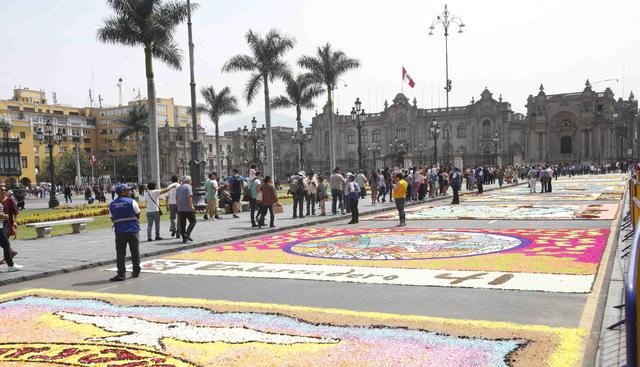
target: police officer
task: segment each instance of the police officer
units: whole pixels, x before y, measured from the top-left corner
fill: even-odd
[[[118,197],[110,203],[109,208],[111,219],[114,225],[117,257],[117,275],[109,280],[114,281],[121,281],[125,280],[125,261],[127,245],[128,243],[131,254],[133,268],[132,277],[137,278],[140,272],[139,243],[139,239],[140,223],[139,225],[140,210],[137,202],[130,197],[130,193],[131,187],[125,184],[119,184],[115,190]]]

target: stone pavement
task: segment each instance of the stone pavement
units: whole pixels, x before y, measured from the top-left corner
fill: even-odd
[[[4,265],[0,267],[0,285],[44,277],[55,274],[115,263],[114,235],[111,229],[102,229],[79,234],[68,234],[45,239],[16,240],[12,242],[12,248],[19,253],[15,262],[22,267],[20,271],[9,273]],[[220,221],[203,221],[201,215],[192,235],[194,242],[185,244],[179,239],[168,239],[150,242],[146,242],[146,225],[142,225],[140,248],[141,257],[148,257],[208,245],[236,240],[252,236],[335,221],[350,221],[350,215],[325,216],[327,217],[312,216],[301,219],[292,219],[292,205],[284,205],[284,213],[276,215],[276,228],[263,228],[259,230],[251,227],[248,212],[241,213],[239,219],[235,219],[230,215],[223,215]],[[360,201],[359,207],[361,215],[371,214],[388,210],[395,210],[395,205],[389,202],[373,206],[370,202],[370,195]],[[169,220],[160,223],[161,235],[165,238],[169,237]],[[435,199],[429,199],[418,203],[423,203],[436,200],[451,200],[451,195]],[[498,188],[494,185],[485,185],[485,192]],[[329,201],[327,208],[330,213],[331,204]],[[414,205],[419,202],[413,202],[408,205]]]

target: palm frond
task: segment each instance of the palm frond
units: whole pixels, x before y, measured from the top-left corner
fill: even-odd
[[[286,96],[278,96],[273,99],[270,103],[271,107],[274,109],[287,108],[295,106],[295,104],[290,101]]]
[[[251,56],[247,55],[236,55],[227,61],[224,65],[222,69],[223,72],[244,71],[252,71],[258,69],[255,60]]]
[[[263,87],[263,75],[259,73],[252,73],[248,81],[245,86],[245,97],[248,105],[250,104],[256,96],[261,88]]]
[[[97,32],[97,38],[101,43],[122,44],[128,46],[135,46],[140,44],[140,33],[129,20],[127,17],[111,17],[104,20],[104,26],[99,28]]]
[[[153,56],[163,61],[163,62],[177,70],[182,70],[182,51],[178,47],[177,43],[167,43],[165,44],[155,44],[152,50]]]

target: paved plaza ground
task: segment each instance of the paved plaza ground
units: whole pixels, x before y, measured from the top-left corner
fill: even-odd
[[[277,220],[276,230],[251,230],[246,217],[199,224],[194,237],[197,243],[186,248],[177,240],[142,243],[143,272],[140,278],[114,283],[107,281],[113,274],[113,235],[109,230],[15,242],[23,270],[15,273],[0,273],[2,322],[0,364],[9,366],[58,362],[81,366],[112,365],[176,366],[572,366],[611,362],[609,355],[596,357],[607,291],[620,291],[619,268],[609,290],[609,281],[618,238],[625,182],[623,174],[562,178],[554,183],[554,192],[529,194],[526,184],[462,196],[461,206],[450,206],[450,198],[417,204],[408,208],[407,227],[397,228],[396,212],[391,204],[371,206],[368,198],[361,201],[362,216],[359,225],[347,225],[348,217],[314,217],[292,220],[289,206]]]

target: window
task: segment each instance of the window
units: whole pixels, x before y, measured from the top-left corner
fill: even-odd
[[[21,168],[28,168],[27,165],[27,157],[25,156],[21,156]]]
[[[486,119],[485,119],[482,124],[482,137],[485,138],[489,138],[491,135],[491,124],[490,120]]]
[[[356,135],[353,131],[349,131],[348,134],[347,139],[347,143],[350,144],[355,144]]]
[[[460,138],[466,138],[466,126],[464,125],[459,125],[457,128],[457,137]]]
[[[85,144],[89,144],[91,143],[91,139],[89,138],[84,138],[83,140]]]
[[[324,134],[324,145],[327,147],[329,147],[330,143],[330,136],[328,129]]]
[[[35,157],[34,159],[34,163],[36,168],[39,168],[40,164],[40,159],[39,157]]]
[[[209,152],[212,153],[213,153],[213,145],[211,144],[209,144],[208,147]]]
[[[451,128],[452,127],[448,126],[443,129],[443,138],[447,139],[450,138],[451,134],[450,135],[451,129]]]
[[[572,154],[572,138],[568,136],[564,136],[566,137],[562,137],[560,142],[561,154]]]
[[[92,149],[90,148],[84,148],[85,152],[87,153],[91,153],[92,151]]]
[[[374,130],[372,137],[372,142],[377,143],[381,142],[380,141],[380,130]]]
[[[362,129],[361,132],[362,138],[361,136],[362,142],[363,143],[367,143],[368,141],[368,131],[366,129]]]
[[[407,139],[407,131],[406,127],[402,126],[399,126],[396,131],[396,138],[400,141],[406,141]]]

